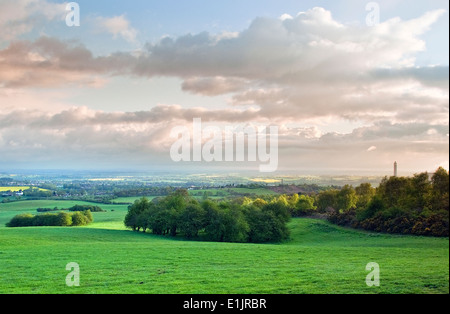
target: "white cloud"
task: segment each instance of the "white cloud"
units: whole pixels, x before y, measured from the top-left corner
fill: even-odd
[[[392,19],[371,28],[342,24],[334,20],[330,12],[320,8],[315,8],[294,17],[256,18],[247,29],[238,33],[214,35],[207,33],[189,34],[175,38],[166,37],[155,43],[149,43],[139,54],[120,52],[106,56],[96,56],[82,44],[43,37],[33,41],[13,41],[0,52],[0,101],[9,103],[0,114],[0,162],[36,160],[50,161],[53,155],[72,164],[80,156],[85,159],[103,160],[105,156],[122,160],[167,159],[169,131],[172,126],[191,123],[194,117],[210,123],[276,123],[280,125],[280,164],[292,167],[329,167],[342,168],[346,165],[357,167],[378,168],[386,164],[390,168],[393,160],[400,160],[402,165],[417,169],[429,162],[434,164],[448,157],[448,66],[415,67],[413,58],[426,47],[421,37],[442,14],[440,10],[427,13],[416,19],[406,21]],[[99,86],[111,76],[143,77],[148,78],[163,76],[181,78],[183,91],[208,96],[228,95],[230,100],[221,108],[186,108],[181,105],[159,105],[147,111],[137,112],[106,112],[80,108],[68,108],[49,96],[32,103],[32,97],[39,97],[39,93],[24,95],[18,93],[27,88],[58,88],[62,86]],[[136,40],[137,33],[124,16],[96,19],[102,31],[131,42]],[[320,121],[357,121],[364,126],[347,133],[325,133],[319,129]],[[27,26],[27,14],[19,9],[14,18],[18,25]],[[13,24],[3,18],[0,23],[10,28]],[[55,104],[55,109],[46,108]]]
[[[15,110],[8,113],[0,113],[1,154],[0,162],[4,164],[17,160],[24,162],[50,162],[54,157],[59,162],[64,161],[66,166],[79,161],[89,161],[91,166],[104,166],[103,161],[107,156],[109,161],[131,160],[144,165],[146,161],[161,162],[169,159],[170,146],[174,143],[168,134],[173,127],[181,125],[191,125],[193,118],[200,117],[204,123],[224,124],[229,125],[232,120],[234,124],[255,122],[256,113],[227,109],[219,110],[189,109],[178,106],[161,105],[148,111],[138,112],[117,112],[111,113],[93,110],[85,107],[64,109],[53,113],[38,111]],[[280,167],[287,167],[319,169],[343,168],[347,167],[381,169],[386,165],[391,165],[393,160],[399,160],[405,169],[428,169],[427,160],[433,164],[445,159],[448,154],[448,125],[433,125],[433,132],[429,132],[429,125],[412,123],[396,124],[385,121],[370,126],[358,128],[349,134],[323,133],[316,127],[291,127],[281,124],[279,128]],[[362,154],[368,151],[372,154]]]
[[[40,25],[48,21],[57,20],[63,20],[67,14],[66,7],[67,2],[63,3],[54,3],[43,0],[2,0],[0,3],[0,41],[3,40],[7,41],[15,39],[21,35],[29,32],[38,25]]]
[[[136,42],[137,30],[132,27],[129,22],[123,14],[119,16],[111,17],[112,18],[101,17],[97,17],[96,24],[99,30],[110,33],[116,38],[120,37],[124,39],[129,42]]]
[[[285,20],[289,19],[293,19],[293,17],[291,15],[287,14],[282,14],[284,15],[280,16],[280,20],[284,21]]]
[[[245,80],[240,78],[213,77],[205,78],[192,77],[185,80],[182,85],[182,90],[190,92],[209,96],[213,96],[236,92],[245,89],[245,85],[249,82]]]

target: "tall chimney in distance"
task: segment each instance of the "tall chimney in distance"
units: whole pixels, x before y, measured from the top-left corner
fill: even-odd
[[[398,175],[398,164],[396,161],[394,164],[394,177],[397,177]]]

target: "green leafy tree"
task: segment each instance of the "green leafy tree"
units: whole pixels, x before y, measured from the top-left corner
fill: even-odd
[[[218,204],[211,201],[201,203],[201,205],[205,211],[205,231],[208,240],[219,242],[247,242],[248,237],[249,227],[242,209],[240,205],[223,202],[218,205]]]
[[[88,224],[88,220],[86,216],[81,212],[77,212],[79,211],[72,213],[72,226],[83,226]]]
[[[317,196],[316,204],[319,211],[322,212],[326,212],[330,210],[335,210],[337,207],[337,199],[338,193],[339,191],[335,189],[331,190],[328,190],[320,192]]]
[[[62,212],[60,213],[59,213],[57,218],[58,220],[58,226],[72,226],[72,215],[68,213]]]
[[[432,196],[432,204],[431,204],[433,211],[437,212],[438,211],[446,211],[448,214],[449,208],[449,172],[444,169],[441,166],[433,175],[431,179],[432,183],[432,188],[431,192]]]
[[[357,197],[356,206],[358,209],[362,209],[366,208],[371,201],[374,196],[375,196],[376,190],[370,183],[361,183],[360,185],[355,188],[356,195]]]
[[[295,205],[294,210],[291,215],[298,217],[307,215],[311,214],[315,211],[317,210],[317,206],[314,205],[314,198],[307,195],[302,195],[298,196],[297,194],[294,195],[297,195],[297,201]]]
[[[249,227],[249,231],[248,236],[249,242],[258,243],[275,242],[279,242],[288,238],[289,238],[289,231],[285,223],[286,221],[283,214],[279,214],[281,208],[275,208],[281,205],[273,202],[261,209],[254,206],[249,206],[246,215],[247,220]]]
[[[431,206],[430,202],[431,196],[432,185],[427,172],[423,172],[425,173],[415,174],[410,180],[410,189],[411,189],[408,193],[409,197],[404,199],[407,199],[408,203],[404,204],[403,208],[406,208],[406,210],[413,210],[418,214],[429,209]]]
[[[384,203],[386,208],[395,207],[399,207],[407,202],[408,193],[411,189],[411,180],[405,177],[393,177],[395,176],[389,178],[385,177],[380,184],[377,190],[377,194],[381,197]]]
[[[371,200],[367,205],[366,207],[360,208],[359,209],[357,215],[358,220],[360,220],[360,221],[372,218],[378,213],[382,213],[384,209],[384,205],[383,201],[380,196],[374,196]]]
[[[351,186],[349,185],[345,185],[337,194],[337,196],[336,205],[339,210],[344,212],[356,207],[357,201],[357,197],[355,189]]]
[[[190,202],[182,212],[180,215],[180,220],[179,224],[180,230],[184,233],[185,237],[190,238],[197,237],[200,230],[205,227],[205,212],[198,202]]]
[[[125,226],[130,228],[134,231],[140,231],[141,228],[143,228],[143,224],[146,224],[146,222],[141,215],[142,214],[147,210],[149,210],[151,205],[150,200],[144,197],[135,201],[133,204],[128,207],[128,211],[125,217],[124,222]]]

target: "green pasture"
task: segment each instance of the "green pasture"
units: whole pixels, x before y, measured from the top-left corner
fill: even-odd
[[[33,188],[29,186],[0,186],[0,193],[1,193],[9,191],[13,192],[17,192],[21,190],[23,191],[31,188]],[[45,189],[33,187],[34,189],[38,189],[41,191],[47,191],[49,190]]]
[[[281,244],[244,244],[199,242],[132,232],[123,228],[123,219],[127,211],[127,205],[99,205],[108,212],[94,214],[94,223],[84,227],[47,227],[7,228],[3,225],[16,214],[26,212],[35,213],[36,207],[64,208],[87,203],[74,201],[23,201],[14,203],[0,204],[0,293],[57,294],[85,293],[190,294],[285,294],[380,293],[449,294],[449,238],[437,238],[376,234],[338,227],[325,221],[313,219],[294,219],[290,222],[291,240]],[[365,268],[370,261],[380,264],[380,287],[367,287],[365,280],[369,272]],[[76,262],[80,267],[80,287],[67,287],[65,280],[67,275],[66,264]]]

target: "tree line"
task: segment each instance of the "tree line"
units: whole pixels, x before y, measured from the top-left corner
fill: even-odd
[[[417,174],[412,177],[385,177],[376,189],[367,184],[363,184],[356,188],[347,185],[340,190],[332,190],[321,193],[317,196],[317,204],[319,211],[327,212],[329,221],[336,224],[378,232],[438,236],[449,236],[449,172],[440,167],[432,176],[425,172]]]
[[[63,211],[67,211],[74,212],[79,211],[83,212],[88,210],[91,212],[107,212],[101,208],[101,207],[93,205],[75,205],[69,208],[58,209],[58,207],[50,208],[37,208],[37,212],[43,213],[44,212]]]
[[[26,227],[49,226],[61,226],[65,227],[72,226],[82,226],[87,225],[93,222],[93,218],[92,214],[90,210],[84,211],[77,211],[69,213],[65,212],[55,213],[48,213],[35,215],[29,214],[21,214],[17,215],[11,219],[12,220],[5,225],[8,227]]]
[[[150,201],[146,198],[142,198],[129,207],[124,222],[126,226],[137,232],[141,230],[145,232],[148,230],[157,235],[169,235],[173,236],[180,235],[190,239],[200,239],[205,241],[226,242],[247,242],[256,243],[279,242],[289,238],[289,231],[287,224],[291,216],[286,206],[281,202],[275,200],[271,202],[254,202],[246,204],[235,200],[216,202],[207,199],[200,202],[190,196],[186,190],[178,190],[168,196]]]
[[[171,187],[135,187],[133,188],[128,188],[121,190],[115,191],[114,193],[114,197],[125,197],[146,196],[166,196],[172,193],[178,189]]]

